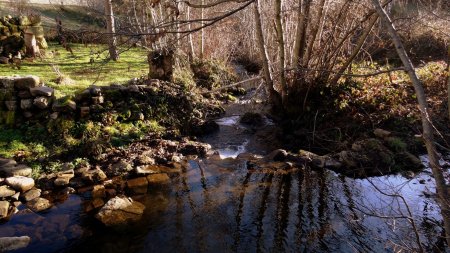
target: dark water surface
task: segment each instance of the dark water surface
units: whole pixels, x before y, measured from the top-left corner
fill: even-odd
[[[172,177],[170,186],[152,190],[145,197],[137,199],[147,206],[141,222],[128,230],[120,232],[105,228],[94,219],[83,214],[82,198],[74,195],[46,213],[14,215],[8,223],[0,225],[1,236],[27,235],[32,238],[31,246],[16,252],[394,252],[402,246],[405,252],[411,252],[417,245],[411,224],[405,217],[410,216],[402,199],[390,195],[401,194],[408,205],[426,251],[438,251],[443,248],[442,242],[439,209],[433,198],[434,184],[430,171],[426,170],[410,180],[398,175],[360,179],[350,179],[328,171],[315,172],[306,168],[274,169],[251,169],[247,167],[247,159],[234,158],[238,153],[249,149],[251,132],[242,131],[234,119],[221,125],[232,128],[227,130],[238,134],[240,138],[217,137],[210,141],[221,153],[207,159],[189,161],[183,173]]]

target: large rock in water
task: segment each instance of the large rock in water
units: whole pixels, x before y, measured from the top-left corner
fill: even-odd
[[[18,237],[0,237],[0,252],[3,252],[12,250],[16,250],[27,247],[31,240],[31,238],[27,236],[22,236]]]
[[[139,221],[146,207],[142,204],[125,197],[116,197],[109,200],[101,209],[96,215],[95,217],[107,226],[120,226],[129,224],[130,222],[134,222]]]
[[[53,206],[52,205],[49,200],[39,197],[28,202],[27,205],[33,212],[40,212],[48,209]]]
[[[10,205],[8,201],[0,201],[0,219],[4,218],[8,216],[9,207]],[[0,252],[2,252],[1,249]]]
[[[27,247],[31,240],[30,237],[26,236],[23,236],[19,237],[1,237],[0,240],[0,252],[10,251],[19,249]]]
[[[16,176],[14,177],[10,177],[5,179],[6,184],[10,186],[14,189],[18,191],[25,192],[29,190],[34,187],[35,183],[33,179],[31,178],[20,176]]]
[[[9,197],[14,196],[12,195],[16,194],[16,191],[15,191],[11,188],[9,186],[3,185],[5,186],[0,186],[0,198]]]
[[[29,167],[25,165],[15,165],[15,164],[11,162],[9,165],[0,166],[0,176],[10,177],[17,176],[22,176],[27,177],[31,175],[32,173],[32,169]]]

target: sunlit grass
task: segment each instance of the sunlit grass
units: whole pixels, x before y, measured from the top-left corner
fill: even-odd
[[[101,86],[113,83],[123,83],[133,78],[148,74],[148,66],[146,60],[146,51],[140,48],[120,48],[121,53],[120,58],[117,62],[108,60],[108,53],[106,45],[93,45],[71,44],[73,55],[61,46],[54,43],[50,43],[49,47],[45,52],[45,57],[39,58],[32,61],[25,59],[22,64],[19,70],[7,65],[0,65],[0,76],[23,75],[35,75],[41,78],[45,84],[56,89],[56,96],[70,95],[93,84]],[[58,72],[64,76],[73,80],[73,82],[65,84],[57,84]]]

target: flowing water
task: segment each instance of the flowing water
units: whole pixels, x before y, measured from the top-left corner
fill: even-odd
[[[146,196],[137,199],[146,205],[146,210],[140,223],[125,231],[117,231],[105,228],[94,219],[82,212],[82,196],[72,196],[46,213],[36,214],[24,212],[15,216],[7,223],[0,225],[0,236],[27,235],[32,238],[31,246],[16,252],[394,252],[402,246],[407,252],[417,247],[416,238],[408,217],[412,217],[420,238],[427,251],[438,251],[443,247],[440,213],[432,194],[435,190],[432,177],[428,169],[411,179],[396,175],[363,179],[350,179],[327,170],[316,172],[299,166],[286,169],[257,169],[249,167],[246,157],[251,155],[239,155],[242,151],[264,156],[270,149],[265,145],[258,145],[253,131],[237,122],[237,115],[219,119],[220,133],[205,138],[219,153],[203,160],[192,160],[187,163],[183,172],[172,176],[170,186],[151,190]]]

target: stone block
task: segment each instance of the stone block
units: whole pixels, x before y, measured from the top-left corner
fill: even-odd
[[[30,92],[32,96],[42,96],[51,97],[54,93],[54,89],[49,87],[43,86],[41,87],[30,88]]]
[[[22,110],[26,110],[31,109],[33,104],[33,100],[31,99],[21,99],[20,102],[20,106]]]
[[[62,103],[58,101],[56,101],[54,102],[52,107],[53,111],[58,112],[71,112],[76,110],[76,102],[72,101],[73,100],[69,100]]]
[[[39,87],[40,85],[40,78],[36,76],[30,75],[31,76],[19,77],[15,78],[14,81],[14,87],[20,90],[27,90],[31,88]]]
[[[18,97],[24,99],[29,98],[33,97],[32,96],[29,90],[20,90],[18,93]]]
[[[134,193],[139,194],[143,194],[147,193],[148,183],[147,179],[144,177],[138,177],[140,178],[131,179],[127,181],[127,187]]]
[[[80,107],[80,116],[81,118],[85,118],[85,117],[89,116],[90,112],[90,107],[86,107],[87,106],[83,107]]]
[[[35,106],[40,109],[46,109],[49,105],[49,99],[46,97],[38,97],[34,99],[33,104]]]
[[[104,102],[104,97],[102,96],[98,96],[96,97],[92,97],[92,104],[96,105],[99,104],[103,104]]]

